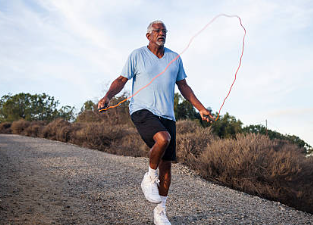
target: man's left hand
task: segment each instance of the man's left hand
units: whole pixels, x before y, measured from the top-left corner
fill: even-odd
[[[215,121],[215,119],[212,115],[209,110],[205,109],[204,109],[200,111],[199,112],[202,119],[203,120],[208,122],[211,123]]]

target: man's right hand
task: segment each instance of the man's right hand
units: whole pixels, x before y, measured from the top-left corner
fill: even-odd
[[[118,78],[113,81],[108,91],[104,97],[98,102],[98,109],[103,108],[104,108],[108,107],[110,99],[111,99],[122,90],[128,80],[126,77],[120,76]]]
[[[106,108],[107,107],[109,103],[109,100],[106,96],[102,98],[98,103],[98,110],[102,108]]]

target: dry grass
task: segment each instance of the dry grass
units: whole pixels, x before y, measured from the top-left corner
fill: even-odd
[[[193,167],[197,162],[199,156],[207,146],[208,144],[218,138],[213,135],[210,128],[204,128],[200,127],[198,123],[191,121],[185,120],[183,121],[178,121],[177,124],[177,161]]]
[[[34,121],[30,123],[28,127],[24,130],[24,135],[34,137],[39,137],[42,132],[42,130],[47,123],[43,121]]]
[[[90,110],[87,110],[83,112],[79,115],[78,116],[76,120],[78,122],[88,122],[86,123],[93,122],[100,122],[102,121],[101,114],[98,113]]]
[[[21,120],[15,121],[12,123],[11,128],[13,134],[21,134],[25,135],[24,131],[27,129],[30,124],[30,122],[22,119]]]
[[[211,130],[202,128],[191,121],[179,121],[177,124],[177,131],[179,131],[177,137],[177,149],[178,161],[186,164],[193,169],[197,171],[203,177],[207,179],[245,192],[281,202],[302,210],[313,213],[313,157],[306,158],[303,153],[303,149],[286,141],[271,140],[266,136],[262,135],[250,134],[245,135],[241,134],[237,135],[235,139],[220,139],[212,135]]]
[[[106,151],[113,154],[115,154],[128,156],[141,157],[147,157],[149,153],[149,149],[150,150],[142,140],[140,136],[135,128],[128,128],[126,132],[127,132],[127,135],[124,135],[121,139],[113,140],[111,147],[111,148]]]
[[[210,128],[201,128],[197,122],[187,121],[177,121],[177,154],[178,162],[182,162],[198,172],[204,178],[245,192],[281,202],[298,209],[313,213],[313,157],[306,158],[302,149],[285,141],[272,141],[266,136],[253,134],[237,135],[235,139],[221,139],[211,133]],[[24,120],[15,121],[11,124],[5,123],[0,124],[0,131],[6,132],[11,129],[12,133],[49,138],[49,139],[73,143],[81,146],[100,150],[115,154],[133,156],[148,156],[149,150],[141,139],[134,127],[129,125],[129,119],[125,118],[124,125],[120,120],[117,125],[106,119],[107,115],[98,118],[89,118],[86,113],[80,122],[72,123],[59,119],[47,124],[43,122],[28,122]],[[97,122],[86,122],[88,121],[99,121]]]
[[[305,156],[297,146],[278,141],[271,141],[268,137],[261,135],[249,134],[247,135],[237,135],[236,139],[216,139],[208,143],[201,153],[194,157],[192,163],[187,162],[192,168],[199,172],[202,177],[245,192],[281,202],[299,209],[313,213],[313,194],[312,190],[313,170],[313,157],[307,158]],[[197,137],[190,136],[191,139],[197,139]]]
[[[0,123],[0,133],[4,134],[8,134],[12,133],[11,126],[12,124],[8,122],[2,122],[4,123]]]
[[[73,133],[71,137],[70,142],[86,147],[102,150],[102,151],[109,147],[112,141],[120,139],[127,133],[123,130],[125,129],[121,126],[106,126],[106,124],[102,122],[103,123],[90,123],[80,124],[80,128],[78,129],[74,132]]]
[[[67,142],[69,139],[69,133],[71,129],[71,123],[68,122],[62,119],[56,119],[48,124],[43,128],[41,134],[40,132],[40,137],[47,138],[53,140],[55,140]]]

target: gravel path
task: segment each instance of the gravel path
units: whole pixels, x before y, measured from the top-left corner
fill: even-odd
[[[138,158],[117,156],[68,144],[43,139],[12,135],[0,135],[0,224],[153,224],[153,211],[154,205],[145,200],[140,188],[140,182],[147,168],[148,162],[146,158]],[[295,210],[279,203],[266,200],[210,183],[198,177],[185,167],[176,163],[173,167],[173,179],[168,202],[167,214],[172,224],[313,224],[313,215]]]

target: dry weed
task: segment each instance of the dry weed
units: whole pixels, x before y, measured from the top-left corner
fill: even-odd
[[[41,135],[42,130],[46,124],[46,122],[42,121],[33,121],[31,122],[30,122],[29,126],[25,129],[24,134],[24,135],[33,137],[37,137]]]
[[[68,136],[67,136],[71,126],[71,123],[68,122],[62,119],[56,119],[43,128],[41,133],[40,136],[41,137],[50,139],[55,140],[66,141],[68,140]],[[66,127],[68,128],[65,128]]]
[[[12,133],[15,134],[24,134],[24,132],[30,124],[30,122],[23,119],[19,119],[21,120],[15,121],[13,122],[11,126]]]
[[[255,194],[293,206],[309,212],[313,212],[313,194],[311,190],[313,177],[313,164],[308,163],[311,159],[306,159],[297,146],[289,144],[288,146],[278,141],[272,141],[264,135],[249,134],[247,135],[237,135],[236,139],[231,139],[217,140],[210,143],[199,157],[195,169],[199,171],[202,176],[210,180],[214,180],[226,185],[243,191],[251,194]]]
[[[103,151],[103,150],[109,146],[113,140],[117,140],[121,139],[126,132],[125,131],[125,125],[124,127],[120,125],[118,126],[107,126],[107,124],[102,122],[103,123],[87,123],[75,132],[71,138],[71,142],[86,147],[98,149]]]
[[[102,118],[101,120],[101,115],[100,113],[89,110],[87,110],[78,115],[77,119],[75,120],[80,123],[87,122],[87,123],[94,122],[101,122]]]
[[[9,122],[2,122],[4,123],[0,123],[0,133],[4,134],[8,134],[12,133],[11,127],[11,123]]]
[[[121,139],[115,140],[114,139],[110,147],[106,151],[113,154],[138,157],[147,157],[150,149],[148,147],[142,140],[140,136],[135,128],[130,128],[125,130],[126,133]]]
[[[196,121],[186,120],[179,120],[181,121],[177,121],[176,126],[176,130],[177,134],[182,135],[187,133],[191,133],[200,128],[203,128],[198,124],[200,123]]]
[[[194,123],[183,122],[182,124],[178,123],[177,126],[178,130],[182,130],[183,132],[177,133],[177,160],[182,163],[192,166],[196,163],[199,156],[204,150],[209,143],[218,138],[213,135],[210,128],[203,128],[199,126]]]

